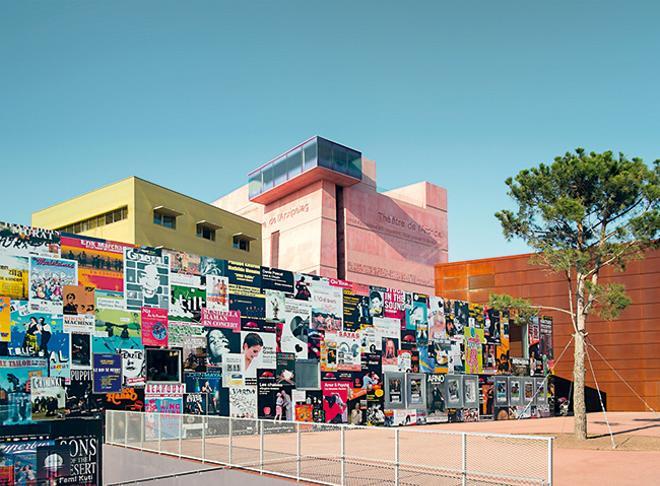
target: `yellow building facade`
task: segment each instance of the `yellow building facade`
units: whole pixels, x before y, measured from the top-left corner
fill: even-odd
[[[212,257],[261,264],[261,224],[137,177],[131,177],[32,213],[32,226],[40,227],[145,246],[170,248]]]

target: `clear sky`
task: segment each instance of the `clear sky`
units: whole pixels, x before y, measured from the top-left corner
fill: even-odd
[[[29,223],[30,212],[133,174],[209,202],[246,182],[246,172],[309,136],[318,134],[356,148],[378,163],[379,186],[391,188],[425,179],[448,188],[450,261],[525,252],[523,243],[506,243],[493,213],[509,204],[503,180],[517,171],[579,146],[598,151],[610,149],[650,161],[660,157],[660,2],[654,1],[444,1],[412,2],[390,1],[147,1],[0,0],[0,165],[3,169],[0,220]]]

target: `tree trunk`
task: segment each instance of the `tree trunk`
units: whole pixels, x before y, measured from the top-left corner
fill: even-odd
[[[587,440],[587,422],[585,398],[585,325],[586,317],[583,312],[584,308],[584,284],[582,279],[578,277],[577,301],[576,312],[576,322],[577,332],[575,333],[574,348],[574,375],[573,398],[574,420],[574,433],[577,440]]]

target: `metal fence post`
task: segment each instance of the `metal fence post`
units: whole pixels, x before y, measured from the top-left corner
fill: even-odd
[[[202,431],[201,435],[202,447],[202,463],[205,463],[206,457],[206,443],[205,445],[206,437],[206,416],[202,414]]]
[[[130,415],[129,414],[130,412],[126,413],[124,413],[124,445],[125,449],[127,447],[128,439],[128,419]]]
[[[296,423],[296,478],[298,483],[301,478],[301,440],[300,427],[300,423]]]
[[[229,443],[228,450],[228,459],[229,465],[233,465],[233,453],[232,455],[233,439],[232,441],[233,432],[232,419],[228,417],[228,441],[229,439],[228,445]]]
[[[340,428],[340,471],[341,475],[340,479],[340,483],[342,486],[345,485],[345,426],[341,425]]]
[[[161,454],[161,450],[162,444],[161,446],[162,436],[162,432],[161,434],[162,428],[162,422],[161,417],[163,416],[159,413],[157,413],[158,421],[158,453]]]
[[[182,455],[182,445],[183,425],[183,414],[179,414],[178,418],[179,418],[178,439],[178,455],[180,459]]]
[[[394,482],[395,486],[399,486],[399,475],[400,453],[400,429],[395,427],[394,434],[395,432],[394,439],[395,444],[394,459],[395,462],[394,467]]]
[[[140,450],[142,451],[144,450],[144,446],[145,426],[145,422],[144,418],[145,414],[144,413],[140,413]]]
[[[462,486],[467,486],[467,433],[463,431],[462,436]]]
[[[547,470],[548,486],[552,486],[553,482],[553,437],[549,437],[547,442],[548,448],[548,459]]]
[[[264,433],[263,428],[264,424],[263,420],[258,422],[259,438],[259,454],[260,470],[260,474],[264,475],[263,474],[264,456]]]

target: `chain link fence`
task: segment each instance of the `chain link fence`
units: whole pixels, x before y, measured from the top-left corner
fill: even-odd
[[[402,428],[383,428],[178,414],[169,414],[117,411],[106,411],[106,443],[214,464],[230,466],[314,483],[332,485],[464,485],[552,485],[552,438],[529,436],[446,431],[437,429],[412,427]]]

